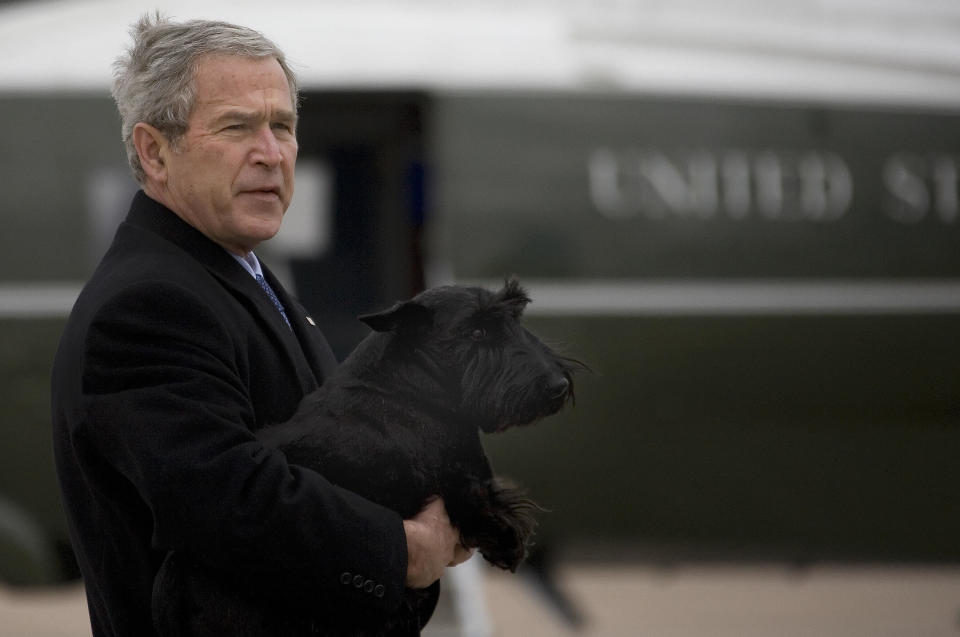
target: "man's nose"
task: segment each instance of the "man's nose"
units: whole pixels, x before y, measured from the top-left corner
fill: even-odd
[[[280,144],[273,130],[269,126],[265,126],[258,129],[255,136],[255,146],[253,154],[253,159],[257,164],[261,164],[267,167],[276,167],[282,160],[283,156],[281,150]]]

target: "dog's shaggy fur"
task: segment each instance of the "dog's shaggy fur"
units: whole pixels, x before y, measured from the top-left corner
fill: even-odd
[[[330,481],[392,509],[406,519],[415,515],[430,497],[440,494],[465,546],[474,547],[493,565],[514,571],[525,556],[534,529],[536,505],[520,491],[499,481],[493,474],[480,442],[479,432],[499,432],[513,426],[524,425],[559,411],[573,396],[572,371],[580,366],[576,361],[559,356],[520,324],[521,313],[530,300],[517,281],[510,279],[498,293],[475,287],[450,286],[431,289],[384,312],[360,317],[373,330],[321,388],[304,399],[292,420],[258,433],[265,445],[281,449],[290,462],[319,471]],[[358,618],[356,626],[319,627],[325,618],[294,617],[285,609],[271,609],[238,593],[222,592],[222,583],[176,556],[169,557],[158,578],[154,602],[161,635],[241,635],[253,637],[285,635],[415,635],[432,610],[436,592],[407,590],[405,601],[396,617]]]

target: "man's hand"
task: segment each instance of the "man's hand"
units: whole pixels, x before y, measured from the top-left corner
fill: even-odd
[[[465,561],[472,555],[473,551],[461,545],[459,531],[451,525],[443,500],[438,497],[429,502],[415,517],[403,521],[408,550],[408,564],[406,586],[412,588],[426,588],[438,580],[447,566],[455,566]]]

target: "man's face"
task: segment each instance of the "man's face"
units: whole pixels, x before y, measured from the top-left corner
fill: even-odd
[[[295,164],[298,147],[296,139],[296,116],[287,79],[279,63],[274,58],[256,59],[220,55],[203,58],[195,72],[196,102],[188,121],[188,130],[165,157],[167,205],[189,223],[231,252],[245,254],[277,233],[293,193]]]

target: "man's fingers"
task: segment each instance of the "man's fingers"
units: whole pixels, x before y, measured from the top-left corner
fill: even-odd
[[[447,514],[443,500],[438,496],[433,496],[427,500],[425,506],[420,510],[420,515],[426,515],[435,517],[443,520],[449,522],[448,514]]]
[[[451,567],[459,565],[469,559],[474,554],[474,549],[464,547],[460,542],[455,546],[453,558],[448,565]]]
[[[412,518],[403,522],[407,538],[408,554],[408,569],[406,583],[410,588],[424,588],[440,578],[445,568],[462,563],[472,555],[472,551],[460,545],[459,531],[451,525],[443,500],[439,497],[430,500],[422,510]]]

